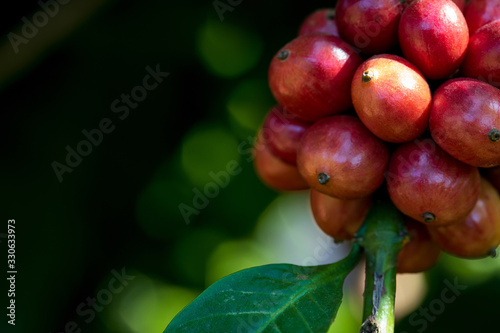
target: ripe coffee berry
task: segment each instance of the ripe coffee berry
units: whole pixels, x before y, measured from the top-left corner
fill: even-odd
[[[461,11],[464,12],[466,3],[466,0],[452,0]],[[402,1],[407,5],[408,5],[412,2],[418,0],[405,0],[407,1]]]
[[[478,198],[480,185],[480,178],[478,169],[457,160],[449,155],[431,140],[406,143],[397,148],[391,157],[387,178],[387,186],[390,197],[397,208],[406,215],[420,222],[435,226],[455,223],[465,218],[473,208]]]
[[[471,165],[481,167],[492,167],[500,164],[500,90],[488,84],[478,80],[465,78],[457,78],[446,82],[438,88],[434,94],[430,115],[429,126],[434,140],[447,152],[458,160]]]
[[[300,174],[296,166],[286,163],[273,154],[265,141],[259,133],[259,138],[256,143],[254,149],[254,167],[257,174],[263,183],[272,188],[279,191],[285,191],[304,190],[309,188],[308,184],[305,181]]]
[[[479,199],[481,184],[478,167],[500,190],[500,90],[495,88],[500,86],[500,17],[496,17],[500,0],[470,0],[465,7],[465,0],[338,0],[335,9],[321,9],[308,16],[300,27],[298,37],[283,47],[272,60],[269,69],[269,83],[271,90],[279,105],[268,114],[264,126],[266,150],[257,159],[256,166],[261,177],[275,188],[292,189],[311,187],[311,208],[319,227],[337,240],[349,239],[358,228],[372,199],[383,192],[375,192],[384,182],[395,206],[410,219],[406,222],[411,240],[400,253],[398,272],[415,272],[427,269],[435,263],[439,254],[438,246],[431,239],[427,230],[459,230],[465,221],[477,221],[481,215],[478,206],[490,206],[495,199]],[[487,231],[476,223],[469,239],[465,232],[460,233],[460,241],[475,243]],[[476,256],[470,248],[481,248],[472,244],[463,256]],[[483,243],[491,247],[497,242],[483,237]],[[355,50],[364,55],[376,53],[364,62]],[[442,246],[450,253],[454,251],[449,241]],[[484,208],[492,217],[496,210]],[[389,54],[393,50],[405,57]],[[497,234],[490,227],[489,234]]]
[[[280,106],[276,106],[267,114],[262,130],[262,134],[266,141],[268,146],[274,154],[282,160],[289,164],[296,165],[297,150],[300,141],[307,128],[312,124],[301,120],[289,113]]]
[[[398,260],[397,273],[416,273],[428,270],[437,263],[441,250],[437,244],[432,239],[426,226],[410,218],[407,218],[405,224],[409,237],[409,241],[402,248],[398,256]]]
[[[332,7],[318,10],[311,14],[305,19],[300,27],[299,31],[299,35],[303,35],[317,33],[322,33],[339,37],[338,29],[335,20],[335,11]]]
[[[429,228],[430,233],[439,246],[445,251],[455,256],[467,258],[479,258],[497,254],[495,250],[500,243],[500,196],[493,186],[486,179],[481,179],[481,190],[478,201],[470,214],[463,220],[452,225],[443,227]]]
[[[470,38],[468,49],[463,63],[461,69],[464,76],[480,79],[500,89],[500,19],[487,24],[482,27],[473,35]]]
[[[307,121],[315,121],[326,116],[344,111],[352,106],[350,95],[350,83],[356,69],[362,61],[361,57],[356,53],[352,47],[337,37],[323,34],[315,34],[311,35],[301,35],[283,47],[272,60],[269,71],[269,82],[271,91],[278,102],[289,112]]]
[[[471,36],[480,28],[485,25],[495,20],[500,19],[500,0],[471,0],[466,6],[464,13],[465,18],[467,22],[469,30]]]
[[[469,34],[466,21],[460,9],[450,0],[418,0],[410,3],[401,16],[398,31],[400,46],[406,58],[420,69],[426,78],[433,79],[440,79],[448,77],[458,69],[465,55],[469,39]]]
[[[336,19],[339,30],[340,36],[349,43],[359,49],[366,54],[384,53],[390,50],[398,43],[398,25],[401,14],[403,10],[403,6],[399,0],[338,0],[336,7]]]
[[[372,57],[359,66],[353,78],[351,92],[354,107],[361,120],[369,130],[384,141],[393,142],[405,142],[415,139],[424,132],[427,127],[431,101],[431,91],[425,79],[416,67],[403,58],[393,55],[383,54]]]
[[[342,199],[353,199],[365,197],[372,193],[382,184],[389,157],[389,151],[386,145],[376,137],[355,117],[343,115],[339,115],[321,119],[307,129],[299,147],[297,160],[299,171],[311,187],[323,193]]]
[[[332,237],[337,241],[351,240],[362,224],[370,208],[371,200],[369,196],[358,199],[350,200],[344,200],[329,196],[311,188],[310,197],[310,202],[312,213],[317,224],[323,232]]]

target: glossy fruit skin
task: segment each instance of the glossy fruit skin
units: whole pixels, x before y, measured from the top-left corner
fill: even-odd
[[[362,225],[370,207],[371,201],[371,196],[358,199],[350,200],[344,200],[329,196],[311,188],[310,197],[310,202],[312,213],[317,224],[322,231],[333,238],[337,241],[349,240],[353,238],[355,234]]]
[[[459,9],[463,12],[464,12],[465,8],[466,2],[465,0],[452,0]],[[407,5],[408,5],[412,2],[418,0],[406,0],[405,3]]]
[[[500,89],[500,19],[481,27],[475,34],[470,37],[469,45],[463,64],[462,62],[461,70],[463,75],[468,77],[477,78],[490,84]]]
[[[441,249],[439,247],[433,240],[426,226],[419,222],[407,217],[405,223],[409,237],[409,241],[402,248],[398,256],[398,260],[397,273],[416,273],[428,270],[436,264],[441,253]]]
[[[292,165],[296,165],[297,150],[301,139],[307,128],[312,124],[301,120],[289,113],[282,107],[280,105],[273,107],[266,117],[262,130],[262,133],[267,143],[273,154],[285,162]]]
[[[336,20],[340,35],[343,39],[366,54],[371,54],[387,52],[397,44],[398,40],[398,28],[399,20],[403,11],[403,6],[399,0],[338,0],[336,7]]]
[[[278,191],[291,191],[308,189],[309,187],[298,171],[297,167],[284,162],[273,154],[260,134],[259,135],[253,151],[254,157],[254,168],[261,181],[269,187]]]
[[[465,9],[465,0],[452,0],[458,8],[463,13]],[[417,1],[415,0],[406,0],[405,3],[407,5],[408,5],[414,1]]]
[[[316,11],[309,15],[303,22],[300,27],[298,36],[303,35],[317,33],[322,33],[339,37],[339,34],[336,22],[335,21],[335,9],[331,8],[324,8]]]
[[[302,139],[298,152],[297,160],[300,173],[312,188],[329,195],[342,199],[356,199],[370,195],[382,184],[389,159],[389,151],[387,146],[370,132],[355,116],[338,115],[321,119],[310,127]]]
[[[465,7],[464,14],[466,20],[469,28],[469,32],[471,36],[480,28],[488,23],[498,19],[500,19],[500,0],[472,0],[467,3]]]
[[[456,256],[466,258],[481,258],[491,255],[493,250],[500,244],[500,196],[493,186],[486,180],[482,178],[480,196],[474,208],[467,218],[455,224],[449,226],[433,228],[429,228],[430,233],[435,241],[444,251]]]
[[[315,121],[323,117],[344,111],[352,107],[350,95],[350,84],[355,71],[362,61],[361,57],[356,53],[352,47],[337,37],[323,34],[315,34],[311,35],[301,35],[283,47],[272,60],[269,70],[269,82],[271,90],[276,100],[291,113],[307,121]]]
[[[418,0],[411,3],[404,11],[400,20],[398,32],[400,45],[406,59],[418,67],[427,79],[439,79],[448,77],[458,69],[465,55],[469,39],[467,24],[463,15],[459,8],[451,0]]]
[[[500,130],[500,90],[488,84],[478,80],[466,78],[457,78],[444,83],[434,93],[429,122],[431,133],[437,144],[453,157],[467,164],[480,167],[492,167],[500,164],[500,140],[495,141],[495,130]]]
[[[478,169],[463,163],[453,158],[444,151],[433,141],[429,139],[424,139],[404,144],[398,147],[391,157],[387,178],[387,186],[390,197],[397,208],[406,215],[420,222],[433,226],[440,226],[454,223],[463,219],[470,213],[478,198],[480,185],[480,177]],[[424,222],[428,212],[434,215],[435,219]]]
[[[432,98],[431,92],[428,83],[416,67],[403,58],[393,55],[383,54],[372,57],[359,66],[352,80],[351,93],[354,107],[360,119],[369,130],[382,140],[397,143],[406,142],[414,139],[421,135],[427,127]],[[366,73],[374,76],[367,81]]]

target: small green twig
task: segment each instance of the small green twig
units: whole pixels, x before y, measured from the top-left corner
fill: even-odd
[[[360,333],[394,333],[394,305],[396,286],[397,259],[399,252],[408,238],[402,215],[388,199],[387,202],[374,202],[363,226],[355,237],[355,242],[364,248],[366,256],[366,273],[363,315],[363,322]]]

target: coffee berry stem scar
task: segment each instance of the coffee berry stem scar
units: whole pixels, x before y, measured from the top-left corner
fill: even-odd
[[[330,20],[335,20],[335,10],[329,10],[326,14],[326,18]]]
[[[287,50],[282,50],[278,53],[277,58],[282,61],[283,61],[287,59],[289,55],[289,51]]]
[[[422,216],[424,220],[424,222],[429,223],[433,222],[435,219],[435,215],[433,213],[427,212],[425,213],[423,213]]]
[[[362,80],[363,82],[367,82],[371,81],[374,75],[373,71],[371,70],[367,70],[363,72],[362,76]]]
[[[319,173],[318,176],[318,182],[322,185],[324,185],[328,183],[330,178],[329,175],[328,175],[324,173]]]
[[[493,128],[489,133],[488,136],[491,142],[496,142],[500,140],[500,131],[497,129]]]

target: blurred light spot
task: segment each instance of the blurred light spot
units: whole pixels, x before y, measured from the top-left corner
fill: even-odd
[[[227,102],[227,109],[232,120],[236,121],[238,125],[255,133],[262,123],[267,113],[275,103],[270,92],[267,81],[263,80],[247,80],[238,84],[231,93]]]
[[[256,242],[252,240],[237,240],[235,241],[230,241],[220,244],[211,255],[207,263],[207,267],[206,282],[207,286],[226,276],[243,269],[267,264],[276,263],[272,259],[272,257],[269,252]]]
[[[142,230],[149,236],[155,239],[162,239],[162,240],[175,238],[177,233],[180,233],[186,224],[178,208],[179,204],[183,202],[190,205],[192,194],[188,185],[188,181],[179,177],[178,172],[174,172],[172,167],[167,179],[164,179],[162,173],[158,173],[146,187],[140,193],[136,204],[136,208],[135,212],[138,223]],[[169,159],[168,162],[173,164],[175,161]]]
[[[182,279],[201,286],[205,285],[205,276],[208,258],[213,250],[221,243],[230,238],[228,235],[216,229],[194,229],[178,241],[169,256],[169,260],[173,265],[175,271],[179,274]]]
[[[423,301],[428,291],[427,282],[425,278],[425,273],[418,273],[414,274],[397,274],[396,281],[397,289],[396,287],[395,310],[395,316],[396,320],[402,319],[417,309],[417,308]]]
[[[204,126],[195,128],[188,133],[183,142],[181,156],[183,169],[185,173],[194,186],[198,187],[202,192],[204,186],[214,181],[213,174],[226,170],[229,164],[240,161],[240,156],[238,153],[238,142],[232,134],[223,127],[219,126]]]
[[[216,75],[224,77],[234,77],[244,73],[256,65],[262,53],[263,48],[261,39],[252,32],[237,27],[226,22],[223,23],[210,20],[199,29],[197,44],[198,52],[201,59],[207,68]]]
[[[347,333],[352,332],[358,332],[360,327],[360,318],[358,318],[353,314],[351,310],[350,301],[349,297],[344,296],[341,304],[334,321],[330,327],[327,333],[334,333],[343,332]],[[360,314],[361,312],[361,308],[357,308],[357,312]]]
[[[146,276],[142,275],[137,275],[136,277],[124,291],[124,296],[120,302],[118,310],[119,318],[115,319],[121,321],[129,328],[131,332],[139,333],[148,332],[163,332],[167,325],[175,316],[182,309],[195,298],[198,296],[198,292],[181,287],[167,285],[158,281],[153,280]]]
[[[464,283],[474,284],[478,284],[487,280],[495,276],[500,276],[500,260],[497,258],[471,259],[458,258],[444,253],[440,262],[446,271],[447,270],[451,276],[458,276],[459,281],[464,281]]]
[[[278,197],[266,210],[262,215],[257,225],[255,233],[255,238],[261,245],[272,253],[274,261],[299,265],[310,266],[331,263],[343,259],[349,250],[350,246],[347,242],[335,244],[332,238],[323,233],[316,224],[313,218],[310,206],[309,191],[302,191],[300,192],[287,193]]]

